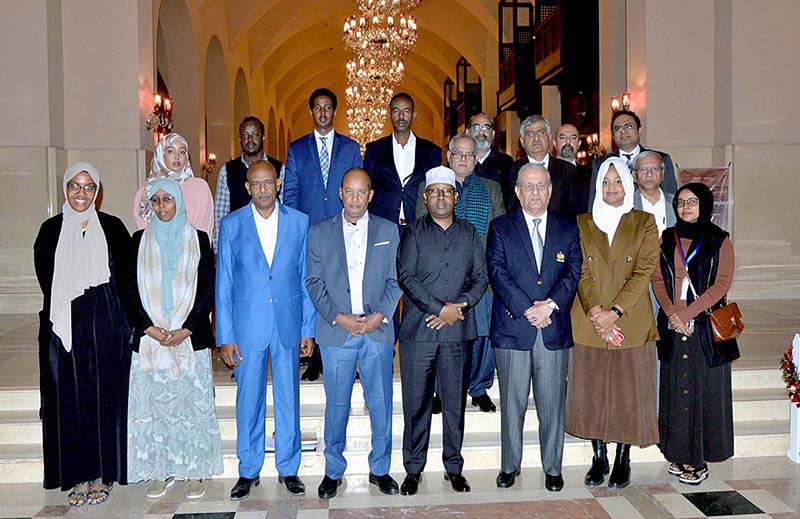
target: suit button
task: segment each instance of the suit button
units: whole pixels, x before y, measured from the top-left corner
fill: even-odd
[[[688,340],[689,339],[685,336],[682,336],[682,341],[684,341],[684,342]]]
[[[350,289],[349,288],[345,290],[347,291],[345,292],[350,293]]]
[[[273,302],[273,300],[271,297],[268,302],[271,303]]]
[[[542,285],[543,282],[541,280],[537,280],[537,285]]]
[[[328,199],[328,197],[324,197],[324,201],[327,201]]]
[[[444,247],[444,250],[447,251],[450,249],[448,247]]]
[[[592,282],[595,283],[596,282],[596,278],[592,278]]]
[[[270,282],[271,281],[273,280],[273,276],[271,274],[269,277]]]
[[[447,267],[448,265],[449,267],[449,263],[447,262],[443,265]]]
[[[444,280],[444,284],[446,285],[450,283],[449,282],[448,280]]]
[[[688,355],[687,354],[683,354],[682,357],[683,360],[688,359]]]
[[[688,390],[684,389],[686,390],[683,390],[683,394],[686,395],[688,394]]]

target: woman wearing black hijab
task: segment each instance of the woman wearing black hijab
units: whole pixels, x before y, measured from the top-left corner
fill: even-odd
[[[672,201],[677,217],[676,227],[665,230],[662,236],[660,263],[652,278],[654,291],[661,307],[658,317],[659,336],[658,355],[662,363],[660,375],[659,418],[660,449],[670,464],[669,473],[679,476],[680,482],[697,486],[708,477],[708,461],[719,462],[732,457],[734,444],[731,385],[731,361],[739,357],[739,350],[735,340],[714,344],[708,312],[722,306],[732,283],[734,268],[734,252],[729,234],[711,222],[714,197],[708,187],[700,183],[690,183],[681,187]]]

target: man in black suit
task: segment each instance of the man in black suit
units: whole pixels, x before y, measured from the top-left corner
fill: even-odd
[[[596,160],[593,167],[588,204],[588,210],[591,211],[596,192],[596,183],[597,173],[601,164],[608,158],[612,156],[623,158],[631,169],[634,160],[639,153],[648,150],[640,144],[642,124],[637,114],[631,111],[622,110],[615,113],[612,118],[611,127],[614,142],[619,149],[615,152],[607,154]],[[662,187],[665,192],[677,193],[677,180],[673,161],[667,153],[656,151],[663,158],[664,174]]]
[[[425,139],[416,136],[411,130],[412,124],[416,116],[414,101],[409,94],[402,92],[394,95],[390,102],[390,115],[393,128],[392,134],[367,144],[363,166],[370,176],[374,195],[369,207],[370,213],[396,223],[402,226],[413,221],[415,216],[418,187],[424,180],[427,171],[442,164],[442,151],[440,147]]]
[[[584,207],[588,206],[589,188],[589,184],[591,177],[592,167],[587,164],[578,164],[576,159],[577,153],[580,147],[580,137],[577,127],[571,124],[562,124],[555,132],[553,140],[553,144],[557,157],[577,167],[576,175],[573,181],[573,188],[576,192],[578,198],[579,206]]]
[[[524,165],[530,163],[541,165],[549,172],[552,188],[549,210],[567,216],[572,216],[585,212],[585,208],[581,206],[577,191],[573,187],[573,182],[576,172],[576,167],[569,163],[550,155],[552,130],[549,121],[540,115],[531,115],[522,121],[520,128],[520,143],[526,152],[527,157],[516,162],[501,184],[506,205],[508,212],[519,207],[519,201],[514,190],[520,168]]]
[[[508,155],[498,151],[492,147],[494,141],[495,133],[493,120],[488,114],[481,112],[471,117],[467,125],[465,133],[473,137],[477,143],[476,154],[477,162],[474,171],[479,177],[485,178],[501,184],[503,178],[513,166],[513,159]]]

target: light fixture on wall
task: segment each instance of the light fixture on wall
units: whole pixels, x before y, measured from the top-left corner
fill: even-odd
[[[215,172],[216,164],[216,157],[215,153],[209,153],[206,161],[203,165],[202,170],[203,175],[206,180],[208,180],[209,176]]]
[[[156,135],[156,139],[158,140],[172,131],[172,121],[173,103],[172,99],[167,96],[163,96],[159,94],[154,94],[154,107],[152,113],[148,115],[146,122],[146,127],[148,131],[153,131]]]
[[[625,111],[630,110],[630,98],[631,96],[629,92],[624,92],[619,96],[611,96],[611,106],[612,112],[617,112],[621,109]]]

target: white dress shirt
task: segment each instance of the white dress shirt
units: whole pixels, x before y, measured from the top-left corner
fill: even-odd
[[[531,215],[527,212],[523,210],[523,213],[528,230],[529,236],[532,236],[532,233],[535,227],[533,220],[538,217],[541,221],[538,227],[538,231],[542,239],[543,246],[545,243],[546,231],[547,219],[548,211],[546,211],[540,216],[535,217]]]
[[[259,240],[265,257],[270,267],[272,266],[273,258],[277,240],[278,224],[279,203],[276,201],[272,214],[267,218],[262,217],[258,212],[254,204],[251,205]]]
[[[545,155],[544,159],[540,162],[529,156],[527,156],[529,163],[539,163],[543,164],[544,168],[549,170],[549,165],[550,155],[549,153]]]
[[[410,132],[409,139],[405,146],[401,145],[396,139],[394,133],[392,133],[393,158],[400,182],[404,187],[413,172],[415,165],[415,158],[416,138],[413,132]],[[405,220],[404,208],[401,200],[399,219]]]
[[[666,212],[665,197],[663,192],[659,187],[659,201],[653,204],[640,192],[642,203],[642,210],[654,215],[660,236],[666,228],[667,225],[666,220]]]
[[[632,162],[638,155],[641,151],[641,146],[637,144],[637,145],[632,151],[628,152],[623,151],[622,149],[618,150],[618,156],[624,160],[630,160],[632,165]],[[630,155],[630,159],[625,155]]]
[[[320,137],[325,137],[325,146],[327,149],[329,159],[329,163],[332,156],[332,149],[335,131],[331,130],[327,135],[323,135],[319,133],[315,128],[313,132],[317,146],[318,156],[322,156],[322,147],[323,143]]]
[[[342,222],[349,282],[351,307],[351,312],[355,315],[366,314],[363,305],[363,281],[368,241],[368,227],[369,215],[367,211],[354,225],[346,220],[343,211],[342,216]]]

